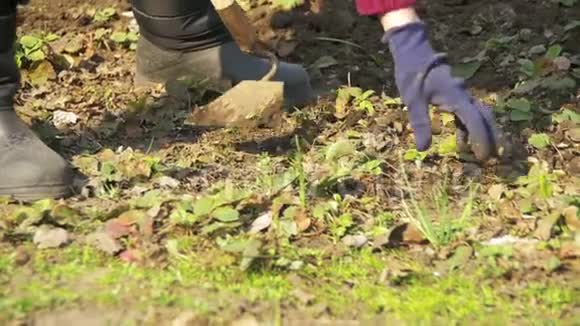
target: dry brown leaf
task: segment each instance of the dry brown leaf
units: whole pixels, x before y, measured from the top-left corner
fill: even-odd
[[[559,212],[552,212],[549,216],[542,218],[538,224],[535,234],[534,234],[536,238],[540,239],[545,241],[550,239],[552,235],[552,230],[553,226],[557,223],[561,216]]]
[[[117,219],[112,219],[114,220],[110,220],[105,223],[105,232],[114,239],[118,239],[119,238],[130,234],[131,232],[131,224],[126,224]]]
[[[394,227],[389,235],[389,244],[395,245],[400,244],[424,244],[427,240],[422,233],[417,227],[412,224],[408,223],[404,223]]]
[[[296,210],[296,214],[294,216],[294,220],[297,225],[299,232],[303,232],[307,230],[310,226],[311,224],[311,220],[308,216],[306,211],[302,208],[300,208]]]
[[[40,249],[49,248],[57,248],[69,242],[70,238],[69,233],[65,229],[59,228],[53,228],[47,225],[43,225],[38,228],[33,237],[33,241]]]
[[[139,124],[139,122],[131,120],[127,123],[126,123],[124,127],[127,137],[132,138],[139,138],[143,136],[143,130]]]
[[[256,218],[252,223],[251,228],[248,233],[257,233],[268,228],[271,225],[272,221],[272,214],[271,212],[267,212]]]
[[[144,256],[142,252],[138,250],[134,249],[129,249],[120,253],[119,258],[123,261],[129,263],[138,262],[143,260]]]
[[[504,185],[500,184],[495,184],[490,187],[488,191],[488,194],[492,200],[497,201],[499,201],[501,198],[506,189]]]
[[[56,79],[56,73],[51,63],[47,61],[43,61],[31,72],[28,75],[30,83],[34,86],[41,86],[45,84],[50,80]]]
[[[580,220],[578,217],[578,207],[574,206],[570,206],[563,210],[562,215],[564,216],[566,224],[572,231],[580,231]]]
[[[569,259],[580,258],[580,245],[574,241],[568,241],[563,243],[562,244],[560,250],[559,255],[561,259]]]
[[[499,204],[498,209],[500,214],[503,218],[513,220],[517,220],[521,219],[522,214],[521,213],[515,202],[511,200],[502,200]]]

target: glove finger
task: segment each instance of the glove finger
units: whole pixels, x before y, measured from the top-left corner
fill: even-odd
[[[459,119],[455,119],[456,131],[456,138],[457,150],[461,153],[465,153],[470,151],[469,145],[468,142],[468,137],[469,135],[467,130],[465,126]]]
[[[492,138],[494,143],[496,154],[502,155],[503,149],[502,139],[502,135],[501,131],[496,122],[495,115],[492,108],[488,106],[483,103],[478,101],[477,106],[481,114],[484,118],[486,122]]]
[[[417,150],[422,151],[426,151],[430,147],[432,140],[432,135],[431,122],[429,114],[427,102],[423,101],[413,101],[415,102],[408,105],[409,111],[409,116],[410,122],[414,132]]]
[[[454,112],[465,127],[469,136],[469,140],[471,144],[471,149],[475,155],[480,160],[486,160],[495,153],[495,138],[492,134],[492,125],[490,125],[482,112],[472,100],[464,103],[455,109]]]
[[[491,108],[477,100],[475,104],[476,105],[484,119],[490,132],[491,136],[496,147],[499,147],[501,143],[501,136],[500,131],[495,121],[495,116]],[[457,147],[460,152],[468,152],[470,149],[468,142],[469,138],[469,134],[467,129],[465,125],[458,119],[455,120],[456,129]],[[497,148],[495,149],[498,151],[501,149]]]

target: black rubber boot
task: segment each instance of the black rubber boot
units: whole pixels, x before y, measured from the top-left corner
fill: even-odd
[[[206,82],[211,89],[222,92],[227,90],[243,80],[259,80],[270,70],[271,65],[268,60],[243,53],[235,43],[230,42],[207,49],[193,52],[186,52],[161,49],[141,36],[138,44],[137,53],[137,68],[135,83],[137,87],[143,86],[148,87],[183,77],[191,78]],[[311,85],[308,74],[301,65],[280,62],[273,80],[284,82],[284,94],[285,106],[288,108],[305,105],[315,99],[315,94]]]
[[[149,86],[155,84],[162,84],[170,80],[186,77],[209,81],[209,87],[219,91],[224,91],[244,80],[259,80],[271,69],[270,61],[243,53],[232,40],[209,0],[188,1],[180,0],[133,0],[133,9],[141,34],[137,49],[137,59],[136,86]],[[301,65],[280,62],[277,73],[273,79],[285,83],[285,103],[287,107],[300,106],[306,104],[315,99],[315,94],[312,88],[308,74]]]
[[[0,196],[8,196],[18,200],[27,201],[48,198],[60,198],[68,195],[73,176],[72,170],[65,160],[42,142],[17,115],[13,108],[13,98],[19,86],[20,75],[14,60],[14,54],[12,47],[15,36],[15,9],[11,12],[0,12],[0,168]]]

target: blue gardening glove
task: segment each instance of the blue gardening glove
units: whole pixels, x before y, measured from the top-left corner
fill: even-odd
[[[444,61],[444,55],[435,53],[429,42],[424,23],[414,23],[389,31],[383,36],[383,42],[388,44],[394,60],[395,72],[395,81],[403,101],[408,108],[410,121],[415,137],[417,149],[423,152],[430,147],[432,139],[431,123],[429,113],[429,104],[438,105],[442,110],[455,114],[458,127],[457,133],[458,149],[462,151],[468,150],[470,146],[477,159],[484,160],[498,154],[499,136],[492,110],[471,97],[466,90],[463,80],[454,78],[451,73],[451,67]]]

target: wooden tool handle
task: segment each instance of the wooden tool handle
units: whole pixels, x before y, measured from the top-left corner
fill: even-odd
[[[233,5],[235,1],[236,0],[211,0],[211,2],[216,10],[222,10],[227,8]]]
[[[269,59],[272,65],[271,69],[261,80],[268,81],[272,79],[277,71],[278,67],[278,59],[259,38],[257,31],[243,10],[235,0],[211,0],[212,4],[216,10],[224,24],[241,50],[246,53],[253,54]]]
[[[252,53],[252,50],[255,46],[258,40],[258,35],[256,30],[243,10],[235,0],[211,0],[212,3],[218,14],[234,40],[243,52],[248,53]]]

